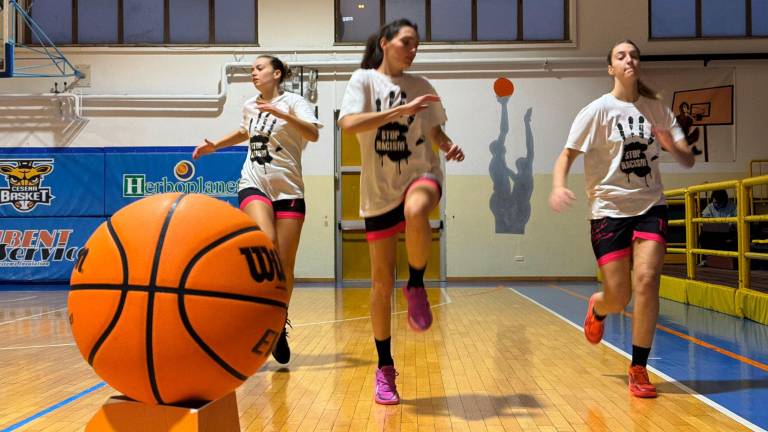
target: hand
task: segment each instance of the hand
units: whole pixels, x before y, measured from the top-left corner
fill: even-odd
[[[216,147],[214,143],[208,139],[204,139],[204,143],[197,146],[193,151],[192,155],[193,161],[204,155],[212,153],[216,151]]]
[[[410,102],[406,104],[399,107],[403,116],[410,116],[422,111],[428,108],[429,103],[439,102],[441,100],[439,96],[432,94],[428,94],[417,97]]]
[[[283,118],[286,113],[282,111],[270,103],[257,103],[256,107],[259,111],[268,113],[278,118]]]
[[[681,165],[687,168],[692,167],[695,163],[695,157],[691,149],[684,146],[684,150],[677,146],[669,130],[660,128],[653,128],[652,131],[663,149],[670,153],[677,161]]]
[[[442,147],[446,154],[445,158],[447,161],[456,160],[457,162],[461,162],[464,160],[465,156],[462,149],[457,145],[451,142],[448,142],[443,145],[449,148]]]
[[[565,187],[555,187],[552,191],[549,197],[549,204],[552,210],[559,213],[571,207],[576,198],[572,191]]]
[[[663,149],[672,154],[676,153],[675,152],[674,140],[671,134],[671,132],[667,129],[653,127],[651,132],[653,133]]]

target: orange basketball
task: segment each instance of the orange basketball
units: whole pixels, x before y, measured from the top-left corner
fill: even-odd
[[[225,202],[204,195],[171,193],[148,197],[122,208],[94,232],[81,252],[71,278],[71,289],[68,299],[69,317],[74,337],[80,352],[101,378],[128,397],[147,403],[169,404],[214,400],[235,389],[266,361],[286,319],[288,297],[283,270],[273,245],[248,216]]]
[[[514,91],[514,86],[512,82],[508,79],[503,77],[499,77],[501,78],[496,79],[494,83],[493,87],[495,94],[499,97],[507,97],[512,95]]]

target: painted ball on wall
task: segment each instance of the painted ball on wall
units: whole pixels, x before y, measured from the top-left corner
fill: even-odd
[[[515,88],[513,83],[508,79],[504,77],[499,77],[501,78],[496,79],[493,85],[493,89],[495,93],[498,97],[507,97],[511,96],[514,92]]]

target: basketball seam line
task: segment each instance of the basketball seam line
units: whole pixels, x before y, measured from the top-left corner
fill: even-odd
[[[121,286],[121,294],[118,306],[112,319],[107,327],[92,348],[88,358],[89,365],[93,366],[95,357],[103,344],[117,325],[122,313],[127,295],[127,286],[129,278],[127,256],[124,248],[113,226],[110,217],[107,221],[108,233],[114,242],[120,255],[123,272],[123,283]]]
[[[256,226],[251,226],[239,229],[215,240],[203,248],[193,257],[186,266],[179,283],[179,290],[178,303],[179,313],[183,324],[187,332],[204,352],[221,367],[230,374],[242,381],[247,380],[247,375],[241,373],[217,354],[199,335],[195,330],[190,321],[187,313],[184,299],[186,288],[186,282],[193,268],[200,259],[212,250],[222,244],[243,234],[258,230]]]
[[[173,203],[167,214],[159,235],[155,251],[150,279],[148,287],[147,314],[145,344],[146,350],[147,368],[151,389],[154,396],[158,404],[165,404],[160,394],[155,374],[153,352],[153,342],[152,335],[153,331],[154,305],[154,297],[156,281],[165,238],[169,226],[175,211],[178,205],[185,195],[181,194]]]
[[[279,301],[268,298],[249,296],[240,294],[192,289],[186,289],[183,294],[187,296],[196,296],[220,298],[230,300],[235,300],[253,303],[268,305],[287,309],[287,304]],[[107,291],[122,290],[123,286],[119,285],[105,284],[78,284],[70,287],[70,291],[89,290],[102,290]],[[172,294],[181,294],[179,288],[160,287],[155,287],[155,293]],[[129,292],[148,292],[150,287],[139,285],[127,285],[124,289]]]
[[[257,226],[248,226],[229,233],[212,242],[198,251],[190,260],[186,266],[181,276],[178,288],[179,290],[184,291],[185,290],[186,282],[195,264],[205,255],[213,249],[223,243],[248,232],[261,231]]]

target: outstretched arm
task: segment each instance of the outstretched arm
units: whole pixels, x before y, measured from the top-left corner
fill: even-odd
[[[377,129],[385,124],[395,121],[401,117],[413,115],[428,108],[429,103],[441,101],[438,95],[428,94],[417,97],[409,103],[378,112],[351,114],[347,115],[338,120],[338,127],[351,133],[358,133]]]
[[[524,120],[526,133],[526,158],[533,160],[532,159],[534,155],[534,142],[532,129],[531,124],[532,108],[529,108],[526,112],[524,116]]]
[[[273,105],[268,103],[258,104],[257,108],[261,111],[269,113],[276,117],[281,119],[297,129],[303,138],[311,142],[317,141],[319,137],[319,128],[313,123],[301,119],[290,113],[282,111]]]
[[[194,160],[204,155],[212,153],[219,149],[227,147],[243,142],[249,138],[248,134],[244,129],[240,129],[237,131],[232,133],[217,141],[212,141],[206,138],[203,143],[199,145],[193,150],[192,157]]]
[[[557,212],[561,212],[567,209],[575,200],[575,196],[571,190],[567,188],[567,177],[573,162],[582,152],[568,148],[565,148],[556,161],[553,171],[553,185],[549,200],[550,207]]]

